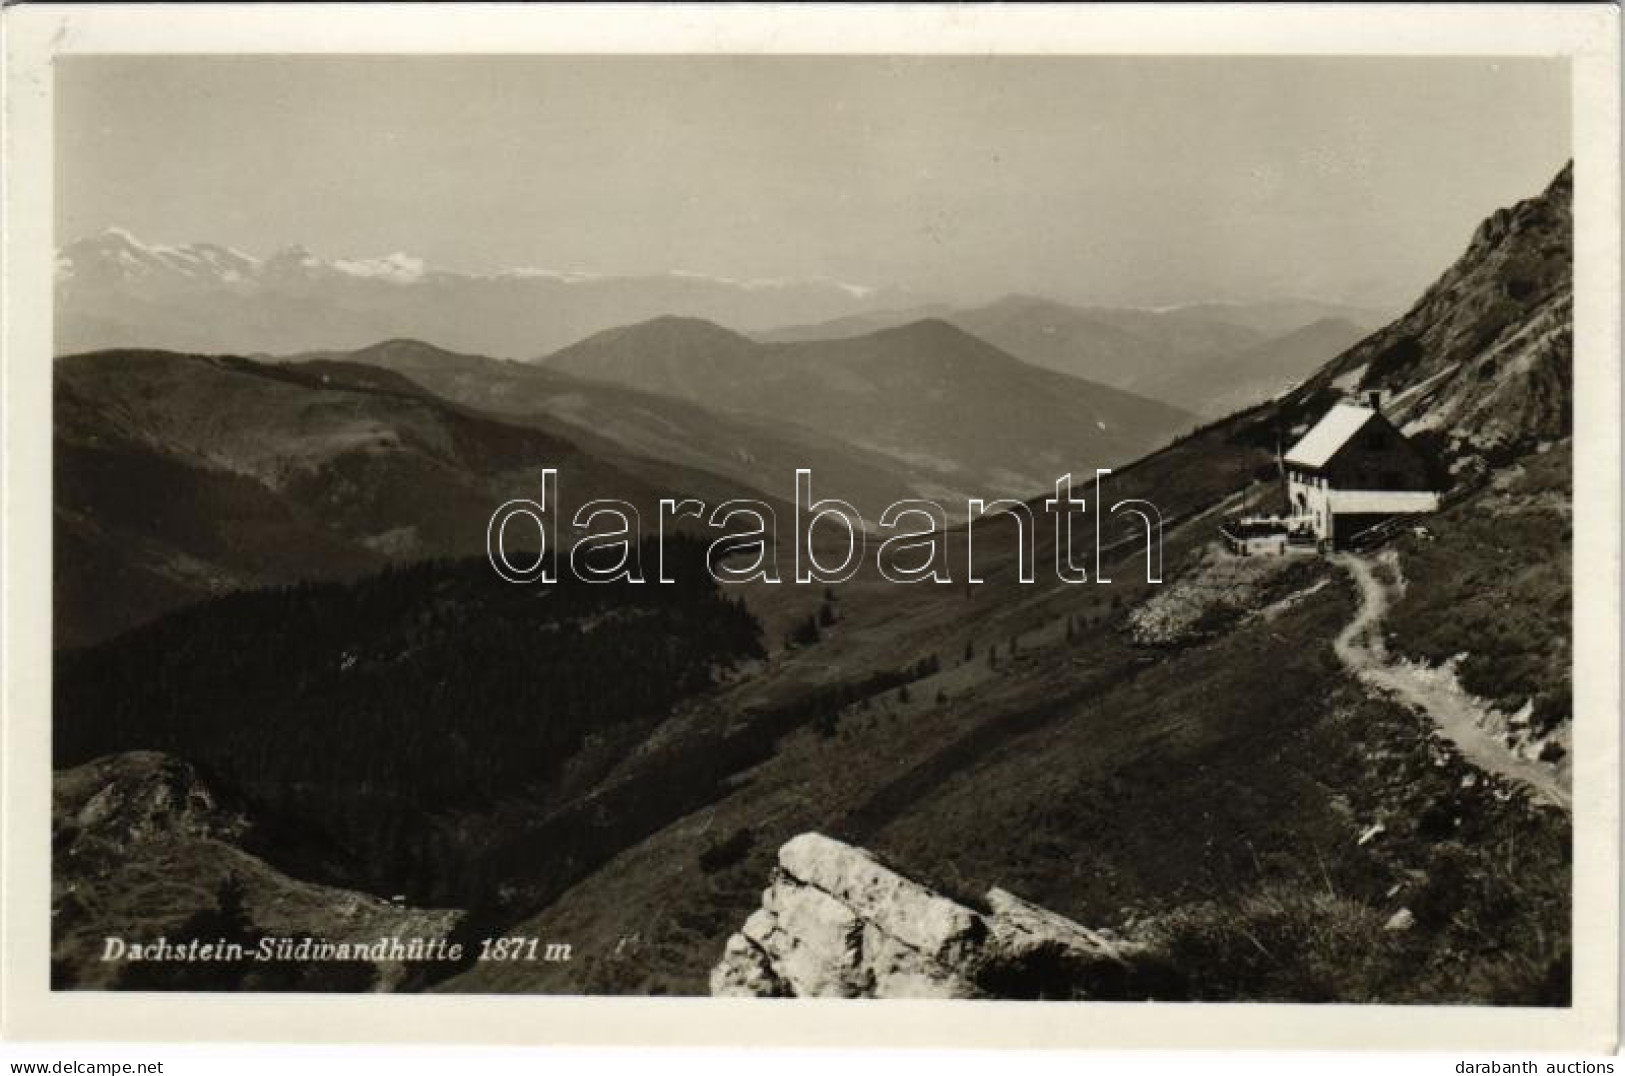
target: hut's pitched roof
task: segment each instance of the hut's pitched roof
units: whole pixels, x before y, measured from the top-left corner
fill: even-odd
[[[1356,434],[1377,414],[1372,408],[1339,402],[1287,452],[1285,459],[1287,463],[1313,468],[1321,468]]]

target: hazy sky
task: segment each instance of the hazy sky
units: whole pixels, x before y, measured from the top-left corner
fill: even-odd
[[[622,274],[682,269],[738,277],[824,276],[976,300],[1021,290],[1077,300],[1142,304],[1281,295],[1406,302],[1458,255],[1486,212],[1540,190],[1570,154],[1566,62],[1534,60],[1062,58],[79,58],[58,62],[58,242],[118,224],[156,242],[217,241],[260,254],[297,242],[334,257],[409,251],[443,267],[477,270],[521,265]]]

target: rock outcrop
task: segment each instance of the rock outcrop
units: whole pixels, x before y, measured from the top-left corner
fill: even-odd
[[[1089,929],[997,888],[986,896],[986,911],[970,908],[890,869],[869,853],[816,833],[797,835],[779,850],[778,865],[761,905],[728,941],[710,979],[711,993],[720,996],[958,998],[997,996],[1089,996],[1096,987],[1125,976],[1139,947]]]
[[[1433,430],[1460,454],[1520,448],[1568,435],[1572,410],[1572,164],[1565,166],[1542,194],[1497,211],[1480,225],[1465,252],[1403,316],[1342,354],[1297,391],[1289,419],[1309,421],[1336,392],[1384,391],[1384,411],[1410,435]]]
[[[58,842],[88,840],[127,845],[171,837],[241,842],[252,826],[240,808],[225,802],[199,776],[193,766],[177,758],[154,751],[135,751],[106,757],[59,773],[53,788]]]
[[[374,943],[381,939],[432,941],[444,937],[460,918],[457,910],[410,907],[357,891],[292,878],[247,849],[254,846],[255,822],[244,808],[212,786],[189,762],[157,751],[136,751],[106,756],[55,773],[53,784],[52,970],[55,988],[136,988],[122,977],[133,966],[101,958],[109,936],[139,945],[161,939],[181,945],[196,937],[199,923],[209,923],[208,942],[233,929],[243,933],[227,939],[253,945],[249,937],[308,938],[339,943]],[[268,988],[265,970],[252,962],[214,967],[176,963],[165,967],[199,978],[165,984],[161,989],[221,989],[390,990],[398,987],[411,969],[401,962],[382,961],[345,968],[342,980],[326,973],[327,965],[313,962],[293,986],[284,977]],[[229,925],[220,898],[231,891],[243,921]]]

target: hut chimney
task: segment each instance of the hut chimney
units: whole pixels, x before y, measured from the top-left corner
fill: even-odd
[[[1380,414],[1382,410],[1382,398],[1383,394],[1381,390],[1369,390],[1367,394],[1368,405],[1370,409]]]

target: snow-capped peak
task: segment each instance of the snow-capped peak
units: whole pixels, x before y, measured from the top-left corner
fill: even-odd
[[[56,268],[59,279],[90,278],[133,280],[172,276],[203,283],[212,278],[229,283],[245,279],[258,269],[260,262],[242,251],[212,243],[174,245],[146,243],[123,227],[111,226],[93,236],[74,242],[58,251]]]
[[[524,266],[487,272],[467,273],[432,269],[422,257],[400,251],[376,257],[322,257],[303,245],[289,245],[262,259],[225,245],[202,242],[172,245],[143,241],[126,228],[113,226],[59,248],[56,266],[58,279],[79,285],[131,283],[150,289],[168,280],[188,290],[222,284],[236,290],[262,283],[285,287],[337,277],[405,286],[432,278],[583,285],[613,279],[596,272]],[[856,300],[868,300],[877,293],[877,288],[821,277],[809,279],[733,277],[678,268],[661,275],[667,279],[752,292],[788,291],[799,288],[826,289]]]
[[[127,229],[117,226],[108,226],[99,233],[97,238],[117,240],[127,245],[143,249],[147,249],[145,245]]]
[[[422,278],[426,271],[424,259],[401,252],[396,252],[383,257],[368,259],[339,259],[332,262],[332,267],[339,272],[360,278],[381,280],[393,283],[412,283]]]

